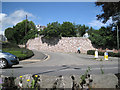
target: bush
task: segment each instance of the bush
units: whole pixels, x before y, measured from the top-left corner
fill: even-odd
[[[87,53],[89,55],[94,55],[95,54],[95,50],[88,50]]]
[[[98,50],[98,55],[103,56],[104,56],[104,52],[99,52]]]
[[[21,60],[22,60],[32,57],[34,54],[32,51],[24,48],[3,48],[3,52],[7,52],[12,54],[16,56]]]
[[[120,57],[120,54],[111,52],[108,52],[108,55],[112,57]],[[88,50],[87,53],[89,55],[94,55],[95,54],[95,50]],[[99,52],[97,53],[101,56],[104,56],[104,52]]]
[[[2,48],[21,48],[16,44],[8,42],[2,42]]]
[[[2,43],[2,50],[3,52],[7,52],[12,54],[18,57],[20,61],[21,60],[23,60],[31,57],[35,54],[32,52],[33,51],[28,49],[22,48],[21,48],[15,44],[10,43],[6,42],[8,43]]]
[[[109,56],[116,57],[120,57],[120,52],[119,54],[117,53],[109,52],[109,54],[108,52]]]

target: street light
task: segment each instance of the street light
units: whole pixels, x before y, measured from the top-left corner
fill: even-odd
[[[116,25],[117,29],[117,48],[119,52],[119,31],[117,23],[113,23]]]
[[[118,55],[118,73],[120,73],[120,66],[119,53],[119,29],[117,23],[113,23],[116,25],[117,29],[117,43]]]
[[[27,27],[27,14],[26,16],[26,20],[25,31],[25,35],[26,37]],[[25,48],[27,48],[26,41],[25,42]]]

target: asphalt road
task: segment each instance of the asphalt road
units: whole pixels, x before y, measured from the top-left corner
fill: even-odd
[[[40,61],[41,52],[38,51],[33,51],[38,55],[36,55],[32,58],[28,60],[22,61],[21,61],[19,65],[16,65],[11,68],[6,69],[2,69],[1,73],[6,76],[18,76],[26,74],[43,74],[56,76],[63,75],[67,75],[69,76],[75,74],[73,75],[77,75],[84,74],[86,70],[87,70],[89,66],[91,70],[90,73],[93,74],[100,74],[104,73],[105,74],[111,73],[113,74],[118,73],[118,58],[114,57],[109,57],[109,60],[107,61],[96,61],[92,55],[79,54],[75,53],[67,53],[51,52],[42,52],[43,53],[49,56],[48,57],[48,58],[43,60],[42,58]],[[98,57],[101,58],[103,59],[103,57]]]

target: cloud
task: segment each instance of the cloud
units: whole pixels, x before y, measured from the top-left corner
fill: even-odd
[[[103,26],[107,26],[112,23],[112,17],[110,17],[110,18],[105,24],[96,19],[91,21],[92,22],[88,23],[91,27],[98,29],[102,27]]]
[[[1,13],[0,16],[0,25],[2,25],[2,29],[1,32],[5,30],[3,29],[5,29],[11,26],[15,25],[19,22],[23,20],[24,20],[26,15],[29,17],[34,17],[32,14],[23,10],[18,10],[12,13],[13,14],[8,15],[4,13]]]

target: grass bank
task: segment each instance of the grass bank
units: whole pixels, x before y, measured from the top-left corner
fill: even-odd
[[[2,44],[2,50],[3,52],[7,52],[17,56],[20,60],[23,60],[31,57],[35,54],[32,52],[33,51],[28,49],[22,48],[21,48],[15,44],[10,43],[6,42],[8,43],[4,42]]]

